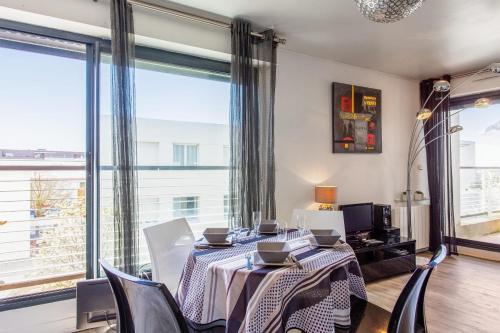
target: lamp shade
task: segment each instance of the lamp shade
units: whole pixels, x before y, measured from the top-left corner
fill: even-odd
[[[337,192],[337,187],[335,186],[316,186],[315,189],[315,202],[319,203],[328,204],[332,204],[336,202]]]

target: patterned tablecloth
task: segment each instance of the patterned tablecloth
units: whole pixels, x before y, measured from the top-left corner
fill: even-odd
[[[296,266],[282,267],[267,267],[254,265],[252,271],[246,268],[245,253],[255,250],[257,241],[276,241],[276,237],[263,236],[242,238],[233,248],[193,250],[185,266],[176,297],[184,316],[195,323],[204,324],[223,319],[227,321],[226,332],[285,332],[291,328],[298,328],[306,332],[320,333],[325,332],[334,332],[335,327],[348,327],[350,323],[350,296],[353,295],[366,300],[366,291],[358,263],[351,247],[344,243],[329,249],[313,247],[295,231],[288,235],[293,254],[302,262],[303,270]]]

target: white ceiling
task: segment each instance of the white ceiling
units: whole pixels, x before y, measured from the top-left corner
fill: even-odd
[[[353,0],[174,0],[173,2],[232,18],[239,15],[265,27],[273,27],[288,40],[285,48],[298,52],[412,78],[420,79],[447,73],[461,73],[484,66],[493,61],[500,61],[500,0],[426,0],[423,6],[411,16],[401,21],[390,24],[373,23],[367,20],[359,13]]]

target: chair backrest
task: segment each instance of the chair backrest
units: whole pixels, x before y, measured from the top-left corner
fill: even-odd
[[[144,280],[139,279],[119,271],[101,259],[100,263],[110,282],[118,309],[119,333],[155,333],[159,332],[184,333],[188,332],[187,324],[173,297],[165,285],[161,283]]]
[[[185,263],[189,255],[195,241],[193,233],[185,218],[181,218],[174,220],[161,223],[143,228],[150,256],[152,268],[152,277],[153,281],[164,283],[168,288],[174,292],[176,291],[180,280]]]
[[[344,220],[342,211],[311,210],[299,209],[294,209],[292,214],[291,225],[296,227],[297,216],[304,216],[309,229],[334,229],[341,235],[341,239],[345,241],[346,240]]]
[[[433,269],[445,259],[447,251],[445,246],[441,245],[427,265],[418,267],[413,274],[401,293],[392,312],[387,331],[389,333],[406,333],[427,332],[424,309],[424,298],[427,284]]]

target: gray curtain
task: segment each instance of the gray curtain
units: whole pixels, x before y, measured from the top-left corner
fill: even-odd
[[[136,277],[138,266],[138,238],[139,234],[138,215],[137,178],[136,167],[136,135],[135,102],[134,67],[134,49],[133,18],[132,9],[126,0],[112,0],[110,9],[112,33],[111,39],[112,51],[111,82],[112,106],[113,177],[114,229],[114,264],[121,270]]]
[[[450,102],[448,97],[442,103],[441,100],[445,97],[446,93],[434,93],[425,106],[433,110],[437,104],[441,102],[440,106],[436,110],[424,126],[425,142],[429,143],[426,147],[427,168],[430,200],[430,207],[429,250],[436,251],[442,243],[446,243],[448,248],[448,254],[457,254],[454,216],[453,187],[453,179],[451,159],[451,143],[449,135],[446,135],[450,128],[449,120],[444,120],[450,115]],[[425,102],[427,98],[432,92],[435,79],[429,79],[420,82],[420,91],[421,105]],[[444,76],[443,79],[450,81],[450,76]]]
[[[251,35],[252,28],[250,23],[240,19],[233,20],[231,32],[232,33],[231,92],[230,129],[231,145],[230,188],[230,215],[240,215],[244,226],[251,226],[252,211],[262,211],[262,218],[271,219],[275,218],[275,173],[274,150],[274,103],[276,72],[276,46],[273,29],[262,32],[263,38],[256,37]]]

